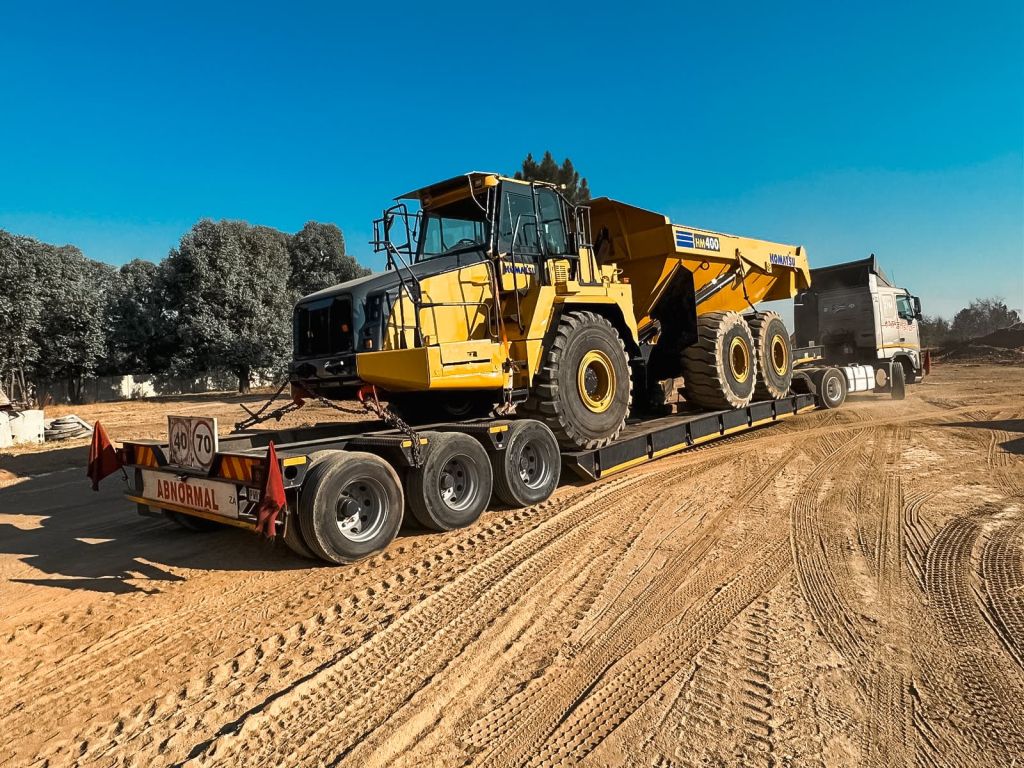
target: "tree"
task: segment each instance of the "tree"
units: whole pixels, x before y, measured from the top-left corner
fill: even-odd
[[[964,340],[983,336],[996,330],[1002,329],[1021,322],[1021,318],[1017,311],[1009,309],[1002,299],[997,297],[986,299],[977,299],[971,302],[969,306],[961,310],[955,315],[950,328],[951,337]]]
[[[164,331],[161,321],[161,302],[157,291],[159,268],[155,263],[139,259],[135,259],[122,266],[116,274],[106,305],[104,318],[106,349],[103,372],[117,375],[151,373],[164,370],[169,362],[168,336]]]
[[[360,266],[353,257],[346,255],[344,236],[336,225],[308,221],[299,232],[289,238],[287,245],[291,271],[289,285],[296,299],[331,286],[368,274],[369,270]]]
[[[940,316],[924,316],[920,321],[919,331],[920,333],[922,346],[927,347],[941,347],[945,345],[949,339],[950,329],[950,322]]]
[[[267,227],[253,227],[241,221],[215,221],[204,219],[193,226],[162,264],[160,278],[163,319],[176,339],[177,351],[172,360],[172,369],[179,373],[193,375],[213,370],[227,370],[237,376],[239,392],[249,392],[254,368],[280,368],[287,360],[290,349],[292,299],[288,287],[291,269],[285,234]]]
[[[550,151],[546,151],[539,165],[529,153],[522,163],[522,169],[514,174],[516,179],[531,181],[544,181],[553,183],[565,187],[561,191],[568,200],[574,203],[584,203],[590,200],[590,192],[586,177],[582,179],[567,156],[560,167],[556,162]]]
[[[27,394],[27,376],[39,353],[38,343],[41,306],[41,299],[36,283],[30,242],[0,229],[0,383],[12,398],[23,399]]]

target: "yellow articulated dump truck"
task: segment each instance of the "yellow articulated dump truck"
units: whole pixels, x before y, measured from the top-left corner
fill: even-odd
[[[514,508],[542,502],[554,492],[565,468],[590,481],[718,438],[770,424],[815,408],[842,405],[843,373],[827,366],[792,368],[820,358],[791,350],[789,334],[777,314],[757,311],[760,302],[790,298],[810,285],[807,258],[801,247],[743,238],[671,223],[667,217],[606,198],[575,206],[554,185],[510,179],[491,173],[471,173],[403,194],[375,224],[375,246],[387,255],[388,270],[303,297],[295,307],[291,402],[268,413],[269,403],[224,436],[205,414],[169,415],[168,440],[125,441],[115,462],[108,447],[97,446],[94,482],[118,463],[126,467],[127,496],[144,515],[161,514],[189,530],[226,524],[278,536],[296,553],[334,563],[352,562],[385,549],[409,514],[427,528],[442,531],[469,526],[495,501]],[[290,429],[251,429],[314,398],[338,409],[355,396],[384,422],[337,422]],[[662,383],[682,377],[684,401],[665,404]]]
[[[476,172],[408,192],[376,222],[375,246],[388,257],[388,271],[337,286],[304,298],[296,307],[293,382],[302,390],[320,396],[345,398],[357,387],[370,383],[385,391],[392,408],[410,424],[485,415],[492,411],[536,418],[548,425],[563,448],[591,449],[607,445],[619,436],[631,411],[648,406],[659,381],[683,377],[686,400],[696,408],[735,408],[788,394],[793,371],[789,334],[778,314],[757,312],[758,302],[790,298],[809,286],[809,266],[803,248],[675,225],[665,216],[605,198],[574,206],[553,185]],[[411,213],[406,201],[416,201],[419,210]]]

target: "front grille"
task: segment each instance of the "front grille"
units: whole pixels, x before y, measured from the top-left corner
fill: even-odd
[[[353,338],[351,300],[347,297],[336,297],[297,306],[294,319],[295,347],[296,357],[303,358],[329,356],[353,351]]]

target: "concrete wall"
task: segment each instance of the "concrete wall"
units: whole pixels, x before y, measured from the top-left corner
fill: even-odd
[[[217,373],[195,378],[180,378],[168,376],[140,375],[113,376],[88,379],[84,382],[82,399],[84,403],[114,401],[182,394],[193,394],[220,391],[232,391],[237,389],[237,378],[230,374]],[[37,382],[37,396],[40,402],[69,403],[71,399],[66,382],[44,382]],[[252,387],[269,386],[280,381],[270,376],[257,374],[253,378]]]

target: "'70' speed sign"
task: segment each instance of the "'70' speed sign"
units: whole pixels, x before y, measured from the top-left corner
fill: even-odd
[[[217,427],[217,418],[168,415],[169,460],[172,465],[208,471],[212,464],[214,456],[218,448]]]

